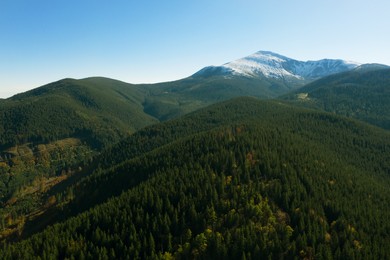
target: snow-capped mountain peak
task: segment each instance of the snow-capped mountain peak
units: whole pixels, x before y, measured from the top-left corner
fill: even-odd
[[[233,73],[245,76],[256,76],[262,74],[267,77],[281,77],[288,76],[300,78],[300,75],[295,75],[284,68],[282,65],[289,61],[289,59],[280,55],[275,54],[271,52],[260,51],[251,55],[223,65],[221,66],[231,69]]]
[[[259,51],[249,56],[218,66],[207,67],[197,73],[198,75],[203,73],[208,74],[213,74],[213,72],[222,73],[226,75],[234,75],[248,77],[262,77],[289,80],[312,80],[332,74],[350,70],[362,65],[360,63],[347,61],[336,59],[325,59],[317,61],[299,61],[268,51]]]

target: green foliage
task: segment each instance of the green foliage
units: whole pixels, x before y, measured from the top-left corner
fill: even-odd
[[[0,101],[0,207],[8,206],[7,209],[0,208],[0,220],[11,211],[18,213],[35,210],[38,203],[30,203],[32,207],[26,207],[27,203],[21,198],[21,194],[26,194],[25,190],[41,184],[42,180],[75,170],[97,151],[118,141],[144,126],[158,122],[158,120],[143,112],[144,91],[137,87],[123,82],[102,78],[89,78],[84,80],[65,79]],[[67,139],[79,139],[79,144],[54,147],[43,151],[40,147],[50,146]],[[31,201],[41,199],[35,198]]]
[[[314,82],[288,95],[283,97],[283,99],[292,100],[296,104],[308,107],[311,107],[354,118],[382,127],[386,129],[390,129],[390,69],[374,69],[366,68],[361,68],[348,72],[330,76]],[[299,95],[302,92],[305,96]]]
[[[212,75],[201,74],[203,75],[196,74],[190,77],[180,80],[155,84],[142,85],[141,87],[148,91],[144,104],[145,112],[162,121],[180,116],[204,107],[208,105],[238,97],[249,96],[267,99],[274,98],[304,85],[308,81],[300,79],[292,80],[288,82],[284,80],[261,77],[257,78],[245,77],[239,76],[229,77],[212,73]]]
[[[389,186],[390,182],[390,136],[388,132],[334,115],[302,109],[273,101],[260,101],[250,98],[242,98],[215,105],[179,119],[143,129],[120,143],[102,152],[96,160],[101,164],[91,175],[70,186],[67,194],[62,194],[63,199],[61,213],[65,221],[48,227],[42,232],[16,243],[5,243],[0,252],[4,259],[37,257],[66,258],[153,258],[245,259],[286,258],[386,259],[390,257],[387,247],[390,242]]]
[[[102,78],[91,78],[82,80],[65,79],[30,91],[0,102],[0,146],[4,148],[29,142],[38,143],[45,143],[58,140],[63,138],[74,137],[85,139],[91,147],[103,147],[118,141],[127,135],[149,124],[157,122],[157,120],[143,112],[143,94],[139,89],[129,84]]]
[[[6,230],[15,229],[15,225],[20,225],[20,231],[25,223],[24,219],[28,216],[33,215],[50,205],[55,203],[54,197],[49,198],[45,193],[50,187],[72,175],[80,171],[81,167],[84,167],[94,154],[90,148],[76,139],[68,139],[45,145],[39,145],[36,147],[30,147],[26,145],[13,148],[11,157],[0,162],[0,167],[1,171],[0,178],[0,239],[4,239],[3,234],[11,234]]]

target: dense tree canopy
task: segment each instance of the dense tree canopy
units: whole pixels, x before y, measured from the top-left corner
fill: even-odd
[[[96,159],[96,168],[86,177],[70,185],[67,190],[55,193],[54,207],[61,216],[52,215],[52,223],[64,220],[32,236],[27,223],[18,243],[4,242],[0,252],[3,258],[95,258],[112,259],[119,258],[138,259],[142,258],[253,259],[274,258],[339,259],[386,259],[390,257],[387,247],[390,243],[389,185],[390,181],[390,134],[386,131],[330,114],[297,108],[273,101],[260,101],[249,98],[242,98],[212,106],[179,119],[146,128],[101,153]]]
[[[376,65],[372,67],[368,66],[367,68],[359,68],[349,72],[338,74],[323,78],[295,91],[291,94],[285,96],[282,98],[292,101],[296,104],[319,109],[354,118],[382,127],[386,129],[390,129],[390,69],[375,69]]]

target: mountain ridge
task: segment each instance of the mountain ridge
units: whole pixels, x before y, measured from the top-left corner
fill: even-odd
[[[133,120],[117,110],[113,111],[115,116],[121,114],[122,119],[118,123],[122,125],[123,120],[138,124],[137,129],[150,123],[162,121],[179,116],[214,103],[240,96],[251,96],[268,99],[284,95],[303,86],[308,83],[313,82],[313,78],[329,74],[334,75],[342,71],[376,69],[387,66],[379,64],[362,64],[335,59],[325,59],[318,61],[311,61],[301,62],[273,52],[265,51],[260,51],[246,57],[225,64],[221,66],[213,66],[204,68],[187,78],[175,81],[150,84],[132,84],[112,79],[100,77],[93,77],[82,79],[63,79],[0,101],[0,108],[15,107],[21,102],[34,100],[34,103],[43,102],[43,95],[49,95],[60,99],[69,98],[73,100],[66,100],[67,104],[76,102],[84,108],[91,109],[95,112],[102,111],[107,107],[110,111],[113,105],[119,108],[130,107],[141,120]],[[106,98],[111,98],[111,102],[106,103]],[[112,114],[107,117],[112,119]],[[104,91],[110,91],[109,95]]]
[[[143,90],[127,83],[104,78],[88,78],[79,80],[67,78],[43,86],[14,96],[0,102],[0,120],[7,128],[0,128],[0,146],[20,144],[28,142],[41,142],[54,141],[62,138],[73,137],[79,133],[92,132],[94,137],[91,145],[98,143],[103,145],[119,139],[136,130],[159,121],[143,111],[144,94]]]
[[[297,105],[318,109],[357,119],[390,130],[390,69],[381,65],[373,64],[367,64],[349,71],[324,77],[290,93],[279,98],[290,101]]]
[[[298,79],[311,80],[332,74],[353,69],[363,64],[360,63],[338,59],[323,59],[316,61],[300,61],[269,51],[259,51],[251,55],[224,64],[220,66],[213,66],[205,67],[193,75],[197,76],[211,73],[212,71],[226,74],[226,76],[238,75],[248,77],[255,77],[264,76],[268,78],[293,79]]]

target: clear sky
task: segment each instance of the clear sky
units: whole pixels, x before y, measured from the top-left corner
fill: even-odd
[[[245,0],[167,0],[13,0],[0,0],[0,97],[4,98],[64,78],[83,78],[93,76],[103,76],[121,80],[131,83],[147,83],[169,81],[187,77],[203,67],[210,65],[219,65],[251,54],[260,50],[267,50],[300,60],[315,60],[325,58],[338,58],[365,63],[382,63],[390,65],[390,0],[384,0]]]

